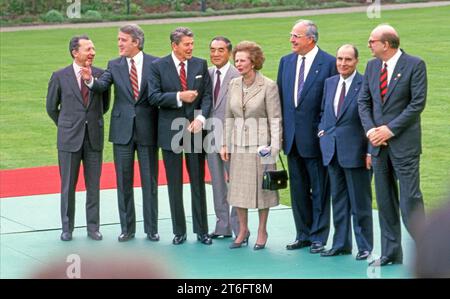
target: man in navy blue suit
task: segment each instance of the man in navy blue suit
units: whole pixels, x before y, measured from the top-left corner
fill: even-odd
[[[279,89],[283,113],[283,144],[285,155],[287,153],[290,178],[290,190],[293,214],[296,227],[296,237],[294,242],[285,247],[289,250],[297,249],[312,245],[309,252],[318,253],[323,251],[329,234],[330,212],[330,202],[328,178],[327,172],[322,162],[319,141],[317,134],[319,125],[324,81],[337,73],[335,58],[317,47],[318,35],[317,26],[310,20],[300,20],[293,26],[290,36],[293,53],[282,57],[280,62],[277,81]]]
[[[371,204],[372,200],[371,191],[371,158],[368,154],[368,142],[359,116],[357,99],[363,80],[363,76],[357,72],[356,68],[358,63],[358,50],[352,45],[347,44],[340,47],[337,52],[336,64],[339,75],[328,78],[325,82],[322,106],[322,116],[319,129],[320,144],[324,165],[328,167],[332,197],[333,219],[335,229],[332,248],[328,251],[322,252],[321,256],[331,256],[351,254],[352,248],[351,222],[353,222],[355,237],[358,248],[356,260],[363,260],[368,258],[373,248],[373,228]]]

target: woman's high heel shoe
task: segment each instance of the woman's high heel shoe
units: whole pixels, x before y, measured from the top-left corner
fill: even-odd
[[[233,242],[229,247],[230,249],[241,248],[243,245],[248,246],[248,241],[250,234],[249,230],[246,236],[243,240],[242,242]]]
[[[267,238],[266,241],[264,244],[257,244],[256,242],[253,248],[255,250],[259,250],[264,249],[267,241]],[[267,233],[267,237],[268,239],[268,235]]]

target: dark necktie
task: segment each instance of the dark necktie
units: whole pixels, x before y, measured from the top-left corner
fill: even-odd
[[[384,66],[381,71],[380,78],[380,93],[382,102],[384,102],[385,98],[385,96],[388,90],[387,77],[388,76],[387,69],[387,65],[388,64],[384,63]]]
[[[134,96],[134,99],[137,100],[139,95],[139,87],[138,80],[137,71],[134,60],[132,58],[130,61],[131,65],[130,76],[130,81],[131,83]]]
[[[337,108],[336,117],[338,117],[340,113],[345,97],[346,90],[346,86],[345,81],[343,81],[340,95]]]
[[[296,108],[300,100],[300,96],[304,85],[304,80],[305,62],[305,57],[302,57],[302,61],[299,72],[298,81],[297,102],[296,100]]]
[[[83,105],[86,107],[87,107],[89,99],[89,91],[87,87],[84,82],[83,78],[81,76],[80,78],[80,88],[83,101]]]
[[[182,88],[182,91],[184,91],[188,89],[187,85],[186,72],[184,66],[185,66],[184,62],[180,62],[180,80]]]
[[[216,83],[214,89],[214,105],[216,104],[217,100],[220,90],[221,86],[220,85],[221,81],[220,83],[220,77],[221,73],[218,69],[216,72],[217,76]]]

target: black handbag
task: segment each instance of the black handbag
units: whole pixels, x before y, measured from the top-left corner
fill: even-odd
[[[265,170],[263,173],[262,189],[267,190],[276,190],[288,188],[287,187],[288,176],[283,161],[280,154],[279,156],[280,160],[283,168],[283,170]]]

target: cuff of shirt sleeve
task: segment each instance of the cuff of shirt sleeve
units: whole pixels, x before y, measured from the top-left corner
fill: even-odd
[[[366,134],[366,137],[369,137],[372,132],[375,131],[375,128],[371,128],[373,129],[368,130]]]
[[[205,118],[203,115],[199,115],[195,118],[198,120],[201,122],[202,122],[202,126],[204,127],[206,119]]]
[[[182,102],[180,98],[180,92],[177,92],[176,97],[177,103],[177,107],[182,107]]]
[[[91,79],[88,81],[84,81],[85,84],[89,89],[92,88],[94,80],[94,79],[92,76]]]

